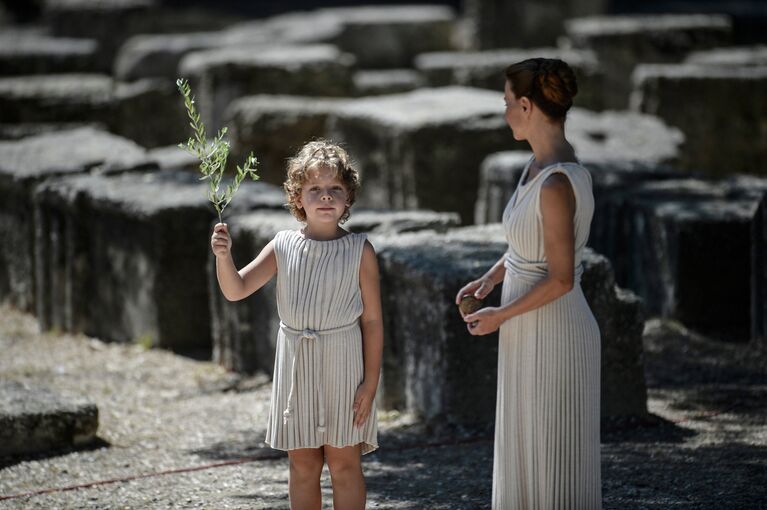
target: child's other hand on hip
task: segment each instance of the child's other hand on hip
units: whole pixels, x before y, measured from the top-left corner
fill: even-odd
[[[354,425],[357,427],[362,427],[370,415],[377,388],[377,384],[370,384],[363,381],[358,388],[356,392],[353,406],[354,416]]]
[[[232,244],[232,242],[228,232],[228,225],[224,223],[219,223],[214,226],[211,242],[212,251],[217,258],[225,257],[229,256]]]

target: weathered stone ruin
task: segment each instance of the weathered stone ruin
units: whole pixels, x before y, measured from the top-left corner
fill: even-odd
[[[95,129],[83,128],[58,133],[35,136],[16,141],[0,141],[0,231],[4,241],[0,246],[0,299],[7,300],[23,310],[31,311],[35,310],[35,237],[33,197],[35,186],[52,177],[70,174],[81,174],[98,167],[103,172],[120,172],[151,167],[152,163],[147,157],[145,150],[131,141]]]
[[[0,457],[35,454],[52,450],[70,448],[85,445],[95,440],[98,427],[98,407],[86,401],[64,398],[47,388],[35,387],[5,380],[0,380]]]
[[[409,410],[428,420],[471,423],[491,420],[495,407],[495,377],[497,362],[497,333],[486,337],[472,337],[467,331],[454,302],[456,292],[461,286],[482,274],[505,253],[507,246],[502,226],[495,224],[451,230],[444,234],[430,233],[373,237],[372,241],[378,252],[381,266],[385,324],[385,347],[382,394],[383,406]],[[632,293],[616,287],[609,262],[603,257],[589,251],[584,262],[582,286],[602,331],[602,416],[641,415],[646,413],[646,392],[641,362],[643,317],[640,301]],[[485,300],[492,305],[500,301],[500,286]]]
[[[38,4],[35,24],[15,26],[0,8],[0,254],[0,299],[35,314],[43,329],[84,333],[117,342],[135,342],[207,356],[234,372],[271,374],[278,323],[273,282],[245,300],[231,304],[219,292],[209,241],[215,215],[207,201],[196,158],[175,147],[192,133],[174,80],[187,77],[209,135],[226,125],[233,164],[255,152],[262,182],[244,184],[225,216],[234,240],[233,256],[239,268],[251,261],[276,232],[301,226],[283,209],[285,162],[307,141],[324,136],[345,145],[362,176],[362,187],[347,229],[368,233],[380,260],[386,339],[380,403],[384,408],[406,410],[427,421],[466,424],[493,420],[497,337],[475,338],[468,335],[453,302],[456,290],[503,255],[507,244],[498,222],[530,156],[528,144],[515,141],[503,116],[503,71],[510,63],[532,57],[561,57],[574,68],[580,89],[566,123],[566,135],[592,176],[596,207],[582,285],[602,331],[602,416],[646,415],[646,393],[642,364],[642,328],[645,317],[671,317],[698,332],[728,341],[767,341],[767,169],[767,53],[763,45],[731,46],[743,17],[704,13],[651,14],[622,14],[614,2],[469,0],[461,9],[422,5],[339,7],[292,12],[254,19],[190,8],[169,9],[160,0],[53,0]],[[81,443],[96,431],[95,410],[85,406],[82,418],[56,426],[68,439],[54,440],[18,416],[8,430],[30,430],[4,452],[16,455]],[[8,402],[37,398],[17,388]]]
[[[50,179],[38,187],[35,195],[37,288],[37,314],[42,328],[79,332],[105,339],[124,342],[139,341],[146,344],[182,351],[209,351],[211,346],[208,287],[206,281],[211,221],[215,214],[206,196],[207,185],[190,172],[165,170],[158,172],[125,173],[116,176],[83,175]],[[266,184],[246,182],[242,186],[242,199],[227,211],[282,207],[283,195],[277,188]]]

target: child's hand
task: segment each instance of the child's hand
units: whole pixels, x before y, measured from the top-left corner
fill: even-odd
[[[229,256],[232,244],[228,231],[228,225],[223,223],[219,223],[215,225],[213,234],[211,240],[211,245],[214,255],[219,258]]]
[[[354,416],[354,425],[357,427],[362,427],[366,421],[370,414],[377,388],[377,384],[370,384],[363,381],[358,388],[356,392],[353,406]]]

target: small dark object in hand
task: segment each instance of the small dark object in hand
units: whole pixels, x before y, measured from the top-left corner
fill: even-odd
[[[466,295],[461,298],[459,306],[460,311],[464,315],[472,314],[483,307],[483,301],[474,297],[473,295]]]

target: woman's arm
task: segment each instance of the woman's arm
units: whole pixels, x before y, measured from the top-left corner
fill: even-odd
[[[574,284],[574,229],[575,197],[568,177],[558,174],[551,174],[542,185],[540,195],[540,206],[542,217],[545,255],[548,262],[548,274],[528,291],[517,299],[501,307],[488,307],[464,317],[471,334],[476,335],[488,334],[497,330],[501,323],[513,317],[541,307],[555,300],[570,291]]]
[[[276,256],[274,250],[274,244],[271,240],[253,261],[238,272],[231,255],[231,241],[226,224],[217,224],[214,228],[214,232],[211,243],[212,249],[216,257],[216,272],[218,281],[223,294],[228,301],[237,301],[243,299],[259,289],[269,281],[277,272]]]
[[[360,318],[363,342],[364,372],[364,378],[356,393],[353,409],[355,413],[354,424],[359,427],[364,424],[371,411],[378,385],[382,358],[383,340],[383,326],[381,304],[379,272],[377,260],[374,249],[370,243],[366,241],[363,250],[360,267],[360,286],[363,305],[363,312]]]

